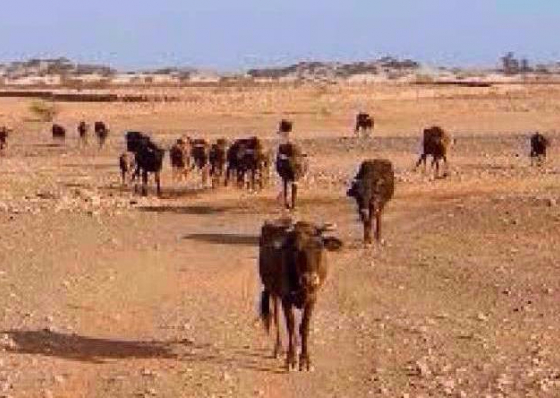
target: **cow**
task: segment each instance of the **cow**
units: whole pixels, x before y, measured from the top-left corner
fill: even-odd
[[[77,129],[79,137],[80,143],[85,146],[88,142],[88,135],[89,127],[85,121],[81,121],[78,125]]]
[[[212,187],[215,188],[219,183],[224,174],[225,170],[227,149],[227,141],[224,139],[219,139],[211,145],[209,152],[210,173],[210,177],[212,181]]]
[[[309,337],[312,314],[320,291],[327,277],[328,267],[325,251],[339,251],[343,244],[339,239],[323,235],[330,228],[302,221],[295,223],[290,219],[282,219],[271,222],[265,222],[261,229],[259,244],[259,273],[263,288],[260,305],[260,316],[267,333],[273,321],[276,331],[276,339],[273,356],[277,357],[282,348],[280,333],[279,310],[280,302],[283,309],[288,335],[288,349],[285,364],[287,372],[296,368],[296,344],[294,308],[303,311],[299,330],[301,346],[299,365],[299,370],[312,370],[312,365],[309,350]]]
[[[546,161],[547,149],[550,145],[550,140],[539,132],[535,132],[530,138],[530,151],[531,165],[534,165],[535,163],[540,166],[545,159]]]
[[[12,131],[11,129],[5,126],[1,126],[0,129],[0,153],[4,153],[8,143],[8,139],[9,135]]]
[[[363,224],[364,231],[363,236],[364,243],[368,244],[372,244],[372,234],[373,220],[375,217],[375,238],[377,242],[381,243],[382,215],[385,206],[392,198],[394,194],[395,177],[392,163],[388,160],[382,159],[373,159],[362,162],[358,171],[350,188],[347,192],[347,196],[355,199],[358,209],[359,217]]]
[[[109,133],[109,130],[104,122],[100,121],[98,121],[94,123],[94,131],[98,140],[99,148],[102,149],[105,143]]]
[[[282,181],[282,193],[284,206],[288,209],[295,209],[296,205],[298,189],[297,181],[307,173],[308,166],[307,161],[307,155],[303,152],[299,146],[291,142],[287,142],[279,145],[276,161],[276,170]],[[288,191],[291,190],[291,201],[288,200]]]
[[[187,178],[190,165],[190,160],[189,139],[179,138],[176,142],[170,149],[170,161],[172,169],[172,177],[174,182],[179,181],[184,178],[185,179]]]
[[[66,129],[62,126],[58,124],[53,124],[51,130],[53,139],[56,140],[64,141],[66,136]]]
[[[431,155],[433,159],[432,162],[432,168],[435,164],[435,177],[439,178],[439,163],[442,159],[445,165],[445,170],[443,174],[443,177],[447,176],[448,162],[447,158],[448,152],[452,142],[450,135],[439,126],[434,126],[423,130],[422,152],[416,164],[415,169],[417,169],[423,163],[425,171],[427,156]]]
[[[355,128],[354,132],[357,137],[359,137],[361,132],[367,137],[369,137],[374,128],[375,123],[374,118],[367,113],[361,112],[357,114],[355,124]]]
[[[190,142],[190,155],[193,161],[192,168],[197,168],[201,173],[203,186],[206,186],[208,178],[209,166],[208,158],[209,152],[209,146],[208,142],[204,139],[192,139]]]
[[[134,168],[135,168],[134,159],[131,155],[130,153],[125,151],[119,157],[119,166],[121,173],[122,185],[126,185],[127,183],[127,176],[129,176]]]
[[[247,176],[248,179],[247,184],[247,188],[255,189],[258,181],[260,188],[264,188],[269,161],[269,157],[264,150],[261,140],[255,136],[250,138],[238,139],[231,145],[226,154],[227,165],[225,185],[227,186],[231,177],[235,172],[238,187],[243,187]]]
[[[140,132],[132,131],[126,133],[125,137],[127,150],[134,153],[135,172],[132,177],[133,180],[141,175],[142,179],[142,195],[147,197],[147,190],[148,174],[153,172],[157,190],[157,195],[161,196],[161,190],[160,173],[162,168],[164,155],[165,151],[154,143],[150,137]],[[137,185],[134,190],[137,191]]]

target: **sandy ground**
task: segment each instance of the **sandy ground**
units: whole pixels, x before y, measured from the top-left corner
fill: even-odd
[[[503,86],[487,89],[418,88],[406,86],[305,86],[297,88],[216,88],[179,90],[184,102],[164,104],[62,104],[57,121],[68,126],[71,135],[64,146],[52,145],[48,125],[32,121],[26,100],[0,99],[0,122],[16,126],[0,168],[0,396],[7,397],[411,397],[560,397],[559,303],[560,161],[554,146],[544,167],[529,167],[528,133],[538,129],[560,140],[560,90],[544,86]],[[204,190],[195,174],[188,183],[173,186],[166,157],[163,198],[142,198],[120,185],[116,158],[124,146],[122,134],[126,129],[146,129],[165,146],[185,132],[210,138],[258,135],[271,140],[280,117],[294,119],[297,137],[310,154],[311,170],[303,185],[297,218],[336,223],[346,248],[329,256],[330,273],[317,307],[311,341],[316,372],[284,373],[282,360],[271,359],[273,343],[257,321],[257,297],[260,289],[256,266],[258,232],[264,220],[282,215],[275,185],[255,194],[234,189]],[[364,248],[354,206],[344,193],[361,160],[375,156],[393,160],[398,180],[396,195],[385,211],[385,247]],[[420,129],[435,122],[450,130],[457,140],[451,156],[451,176],[435,181],[429,173],[413,172]],[[74,127],[81,117],[106,120],[112,129],[108,148],[78,148]],[[360,141],[350,138],[354,113],[361,109],[372,111],[377,121],[375,139]]]

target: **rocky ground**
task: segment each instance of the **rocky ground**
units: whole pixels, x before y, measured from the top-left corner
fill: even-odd
[[[318,303],[312,336],[312,353],[316,370],[311,373],[284,373],[282,361],[271,358],[272,342],[257,321],[257,300],[260,289],[256,266],[258,233],[264,220],[282,215],[275,185],[257,193],[221,188],[215,191],[202,188],[196,175],[184,184],[172,186],[166,160],[163,198],[143,198],[120,184],[116,159],[124,144],[116,131],[107,149],[80,149],[72,136],[64,146],[53,145],[43,125],[23,120],[0,164],[0,396],[9,397],[350,397],[555,397],[560,395],[559,300],[560,162],[554,149],[544,167],[530,167],[526,154],[528,111],[536,124],[559,122],[551,113],[558,99],[554,93],[495,99],[498,108],[509,101],[509,109],[477,119],[466,111],[473,99],[459,97],[444,106],[430,102],[403,103],[397,112],[381,118],[388,127],[371,140],[348,139],[337,114],[317,120],[318,128],[298,136],[310,155],[311,171],[304,182],[297,218],[335,222],[345,250],[330,255],[330,276]],[[393,160],[397,173],[397,191],[385,214],[385,245],[365,249],[353,203],[344,197],[345,190],[361,159],[380,156]],[[431,173],[412,172],[417,147],[416,108],[441,110],[456,136],[449,178],[434,180]],[[132,107],[119,119],[116,110],[108,111],[114,125],[139,125],[157,119],[160,128],[167,121]],[[230,129],[251,125],[252,108],[247,106]],[[177,118],[192,118],[192,125],[213,126],[206,116],[188,112]],[[234,116],[221,116],[210,135],[236,136],[220,128]],[[23,112],[24,104],[3,101],[3,114]],[[100,112],[97,105],[85,105],[79,109],[92,117]],[[176,133],[155,132],[156,138],[170,143]],[[71,107],[59,117],[74,120],[77,110]],[[295,92],[295,103],[312,100]],[[503,126],[491,133],[476,133],[497,125]],[[305,126],[316,116],[301,116]],[[392,105],[378,99],[378,109]],[[353,93],[335,92],[342,100]],[[391,134],[399,123],[406,128]]]

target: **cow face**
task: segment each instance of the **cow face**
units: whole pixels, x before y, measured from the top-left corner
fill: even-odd
[[[332,251],[340,250],[342,246],[342,242],[338,239],[334,237],[323,237],[324,229],[308,223],[299,222],[295,225],[293,231],[290,232],[287,243],[292,263],[295,269],[298,278],[299,292],[306,297],[313,296],[322,285],[326,277],[326,263],[324,257],[325,250]]]
[[[367,215],[368,205],[369,204],[366,197],[364,188],[363,184],[361,180],[354,180],[350,188],[347,192],[347,196],[354,198],[357,204],[358,210],[359,215],[361,220],[363,221]]]

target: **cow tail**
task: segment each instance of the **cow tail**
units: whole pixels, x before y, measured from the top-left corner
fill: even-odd
[[[271,321],[270,300],[270,293],[266,289],[261,293],[260,310],[260,317],[267,334],[270,330]]]

